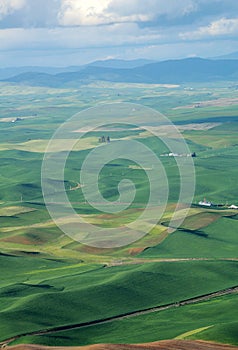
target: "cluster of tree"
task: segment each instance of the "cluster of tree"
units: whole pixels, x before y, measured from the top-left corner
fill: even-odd
[[[110,143],[110,136],[105,137],[104,134],[103,136],[99,138],[99,143],[106,143],[104,142]]]

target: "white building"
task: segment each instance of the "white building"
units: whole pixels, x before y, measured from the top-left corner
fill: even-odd
[[[238,209],[238,206],[234,205],[229,206],[231,207],[227,207],[230,209]]]
[[[210,207],[212,206],[212,203],[211,202],[207,202],[205,199],[204,201],[200,201],[198,204],[201,206],[205,206]]]

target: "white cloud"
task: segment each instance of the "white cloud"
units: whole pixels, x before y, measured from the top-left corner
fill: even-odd
[[[59,20],[60,24],[65,26],[86,25],[91,25],[89,26],[107,24],[117,22],[125,22],[146,21],[151,19],[150,14],[146,13],[141,13],[131,12],[127,14],[122,15],[118,14],[112,6],[113,1],[109,0],[88,0],[85,2],[74,0],[63,0],[61,10],[59,14]]]
[[[162,15],[173,17],[182,16],[187,14],[196,10],[197,6],[195,0],[185,0],[181,3],[176,0],[170,0],[168,3],[163,0],[129,0],[88,0],[84,2],[81,0],[62,0],[61,8],[58,17],[60,25],[67,26],[100,25],[112,23],[139,22],[144,22],[151,21]]]
[[[106,26],[94,27],[71,27],[65,28],[61,27],[49,29],[50,28],[13,28],[0,30],[0,50],[27,49],[39,49],[43,48],[48,49],[81,49],[105,47],[112,47],[121,46],[149,44],[163,40],[163,37],[158,33],[148,28],[144,29],[138,27],[137,23],[130,23],[120,24],[121,23]]]
[[[232,35],[238,34],[238,18],[230,19],[224,18],[220,19],[212,22],[210,25],[201,27],[194,31],[185,33],[180,33],[180,37],[185,40],[189,40],[202,39],[209,37]]]
[[[64,64],[64,57],[68,57],[68,63],[72,65],[75,56],[79,62],[83,56],[85,61],[110,56],[129,58],[142,57],[161,58],[189,56],[193,53],[202,56],[212,56],[233,51],[238,35],[238,18],[231,18],[238,12],[238,4],[237,0],[218,0],[118,0],[0,0],[0,46],[1,54],[18,64],[18,56],[12,52],[21,52],[27,59],[29,64],[31,56],[36,61],[38,51],[49,60],[55,57]],[[48,58],[50,51],[52,58]],[[9,49],[9,56],[6,55]],[[3,62],[2,55],[0,61]]]
[[[14,12],[15,11],[19,10],[25,6],[26,4],[26,0],[0,0],[0,19],[1,19],[10,14]]]

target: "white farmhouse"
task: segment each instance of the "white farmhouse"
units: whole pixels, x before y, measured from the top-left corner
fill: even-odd
[[[200,201],[198,204],[201,206],[205,206],[210,207],[212,206],[212,203],[207,201],[204,199],[204,201]]]
[[[238,206],[234,205],[232,205],[227,208],[231,209],[238,209]]]

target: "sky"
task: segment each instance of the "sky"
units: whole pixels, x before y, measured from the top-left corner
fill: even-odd
[[[0,0],[0,67],[15,66],[61,66],[80,65],[97,60],[103,60],[112,58],[128,60],[142,58],[160,60],[199,56],[200,57],[213,57],[227,54],[238,50],[238,0],[91,0]]]

